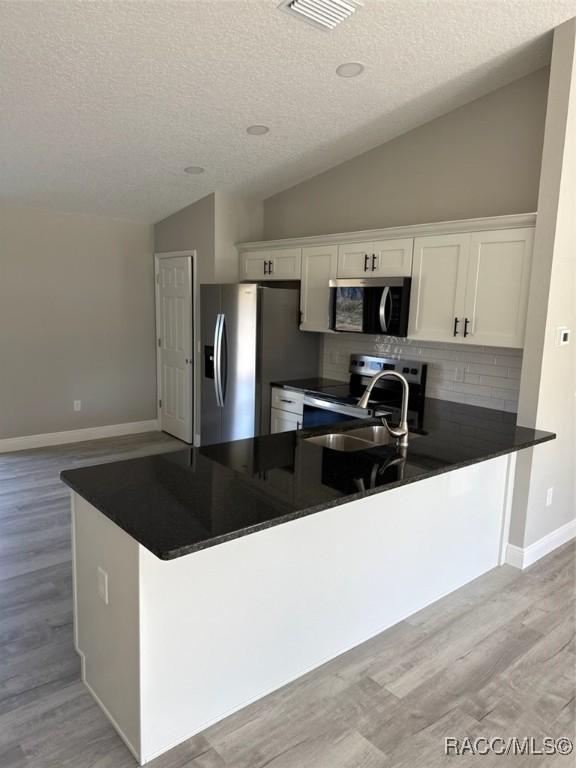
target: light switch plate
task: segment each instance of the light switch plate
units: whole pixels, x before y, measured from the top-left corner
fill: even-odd
[[[108,575],[106,571],[99,566],[97,568],[97,583],[98,595],[107,606],[109,602],[108,579]]]

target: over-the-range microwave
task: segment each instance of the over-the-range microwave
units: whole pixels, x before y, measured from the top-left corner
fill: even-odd
[[[411,277],[389,277],[387,278],[344,279],[330,280],[330,326],[333,331],[385,335],[401,337],[407,336],[410,299]]]

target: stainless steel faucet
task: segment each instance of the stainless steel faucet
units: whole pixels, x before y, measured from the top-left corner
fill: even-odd
[[[409,396],[409,386],[405,377],[401,374],[390,370],[382,371],[372,378],[364,393],[357,403],[360,408],[368,408],[370,396],[375,385],[380,379],[387,378],[394,378],[401,382],[403,390],[401,409],[400,421],[397,427],[391,427],[383,417],[383,423],[390,435],[398,440],[398,446],[405,449],[408,445],[408,432],[407,415]]]

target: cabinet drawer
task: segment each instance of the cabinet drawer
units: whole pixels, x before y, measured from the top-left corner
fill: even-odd
[[[304,393],[280,388],[272,387],[271,407],[277,409],[290,412],[301,416],[303,413],[303,407]]]

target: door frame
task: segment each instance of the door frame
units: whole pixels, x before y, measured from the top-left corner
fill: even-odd
[[[197,336],[199,325],[199,311],[197,273],[197,250],[185,250],[184,251],[162,252],[154,252],[154,259],[155,318],[155,337],[154,341],[156,358],[156,403],[158,427],[162,430],[161,411],[159,403],[162,398],[161,373],[161,367],[158,341],[161,325],[159,294],[159,280],[160,264],[163,259],[186,257],[190,258],[190,293],[192,305],[191,315],[192,319],[192,376],[191,415],[192,419],[191,432],[192,441],[196,444],[195,427],[197,423],[197,394],[198,390],[197,371]]]

